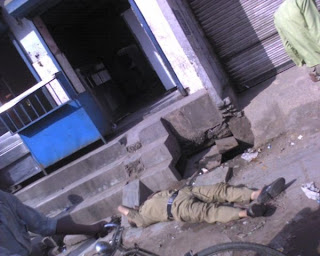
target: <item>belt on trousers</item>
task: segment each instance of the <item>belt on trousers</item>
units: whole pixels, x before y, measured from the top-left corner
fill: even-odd
[[[174,201],[177,196],[179,191],[175,191],[171,196],[168,201],[167,206],[167,212],[168,218],[169,220],[173,220],[173,216],[171,211],[172,205]]]

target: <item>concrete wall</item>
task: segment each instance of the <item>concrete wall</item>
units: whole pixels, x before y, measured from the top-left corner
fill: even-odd
[[[166,1],[148,0],[149,1],[139,0],[134,0],[142,13],[163,51],[167,57],[177,76],[184,88],[189,88],[190,95],[191,94],[201,89],[205,86],[198,74],[196,69],[186,53],[186,51],[172,29],[174,27],[180,27],[171,10],[171,9]],[[217,101],[219,98],[218,93],[214,97]]]
[[[190,87],[190,94],[202,88],[206,88],[212,100],[218,105],[224,97],[229,96],[235,101],[235,95],[229,84],[228,78],[211,48],[206,41],[197,22],[195,21],[191,12],[184,0],[149,0],[151,1],[135,0],[137,4],[167,57],[184,87]]]
[[[235,103],[236,101],[236,96],[230,84],[228,75],[225,72],[219,60],[212,47],[205,36],[199,24],[196,20],[186,0],[167,0],[184,33],[184,35],[180,37],[189,43],[192,50],[189,50],[189,57],[197,68],[199,75],[206,85],[207,90],[212,92],[216,91],[219,96],[223,99],[226,97],[231,97]]]
[[[176,86],[173,80],[163,61],[159,55],[155,47],[148,36],[137,18],[132,10],[133,9],[129,9],[122,14],[128,26],[134,34],[150,63],[160,79],[166,90],[170,90]]]

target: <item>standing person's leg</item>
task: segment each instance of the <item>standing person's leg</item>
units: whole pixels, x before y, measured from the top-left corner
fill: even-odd
[[[255,200],[259,195],[261,191],[259,190],[255,191],[246,187],[237,187],[229,185],[225,183],[217,183],[219,184],[205,186],[191,187],[191,193],[201,201],[209,203],[214,202],[218,202],[222,203],[227,202],[248,203],[252,200]]]

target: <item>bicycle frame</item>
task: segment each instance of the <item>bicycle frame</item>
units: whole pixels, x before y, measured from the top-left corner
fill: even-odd
[[[122,253],[120,254],[126,256],[132,255],[147,256],[158,256],[158,255],[143,249],[136,246],[133,248],[127,248],[122,245],[122,235],[124,228],[118,224],[114,223],[108,223],[103,226],[106,228],[115,228],[115,231],[110,242],[109,243],[105,242],[98,242],[96,245],[96,250],[99,254],[102,253],[107,256],[113,256],[118,250]]]

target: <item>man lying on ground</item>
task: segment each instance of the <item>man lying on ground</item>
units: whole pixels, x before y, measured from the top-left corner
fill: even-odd
[[[82,234],[95,236],[105,231],[103,227],[106,222],[102,221],[92,225],[85,225],[74,223],[69,215],[57,220],[49,218],[40,213],[32,208],[27,206],[22,203],[13,195],[0,190],[0,256],[25,256],[34,255],[36,256],[47,255],[32,251],[32,245],[28,231],[44,236],[51,236],[57,234]]]
[[[223,183],[219,183],[214,185],[193,187],[189,186],[177,191],[172,191],[168,190],[155,193],[145,201],[143,205],[139,207],[139,210],[132,209],[124,206],[119,206],[118,211],[122,214],[128,217],[129,223],[138,227],[146,227],[152,224],[160,222],[164,222],[173,220],[192,223],[199,223],[204,222],[211,223],[220,222],[224,223],[242,218],[251,217],[258,217],[263,216],[266,212],[267,208],[265,204],[270,200],[278,195],[285,187],[285,178],[278,178],[274,182],[260,190],[253,190],[246,187],[239,187],[233,186]],[[238,208],[231,206],[221,205],[226,203],[249,204],[248,209]]]

